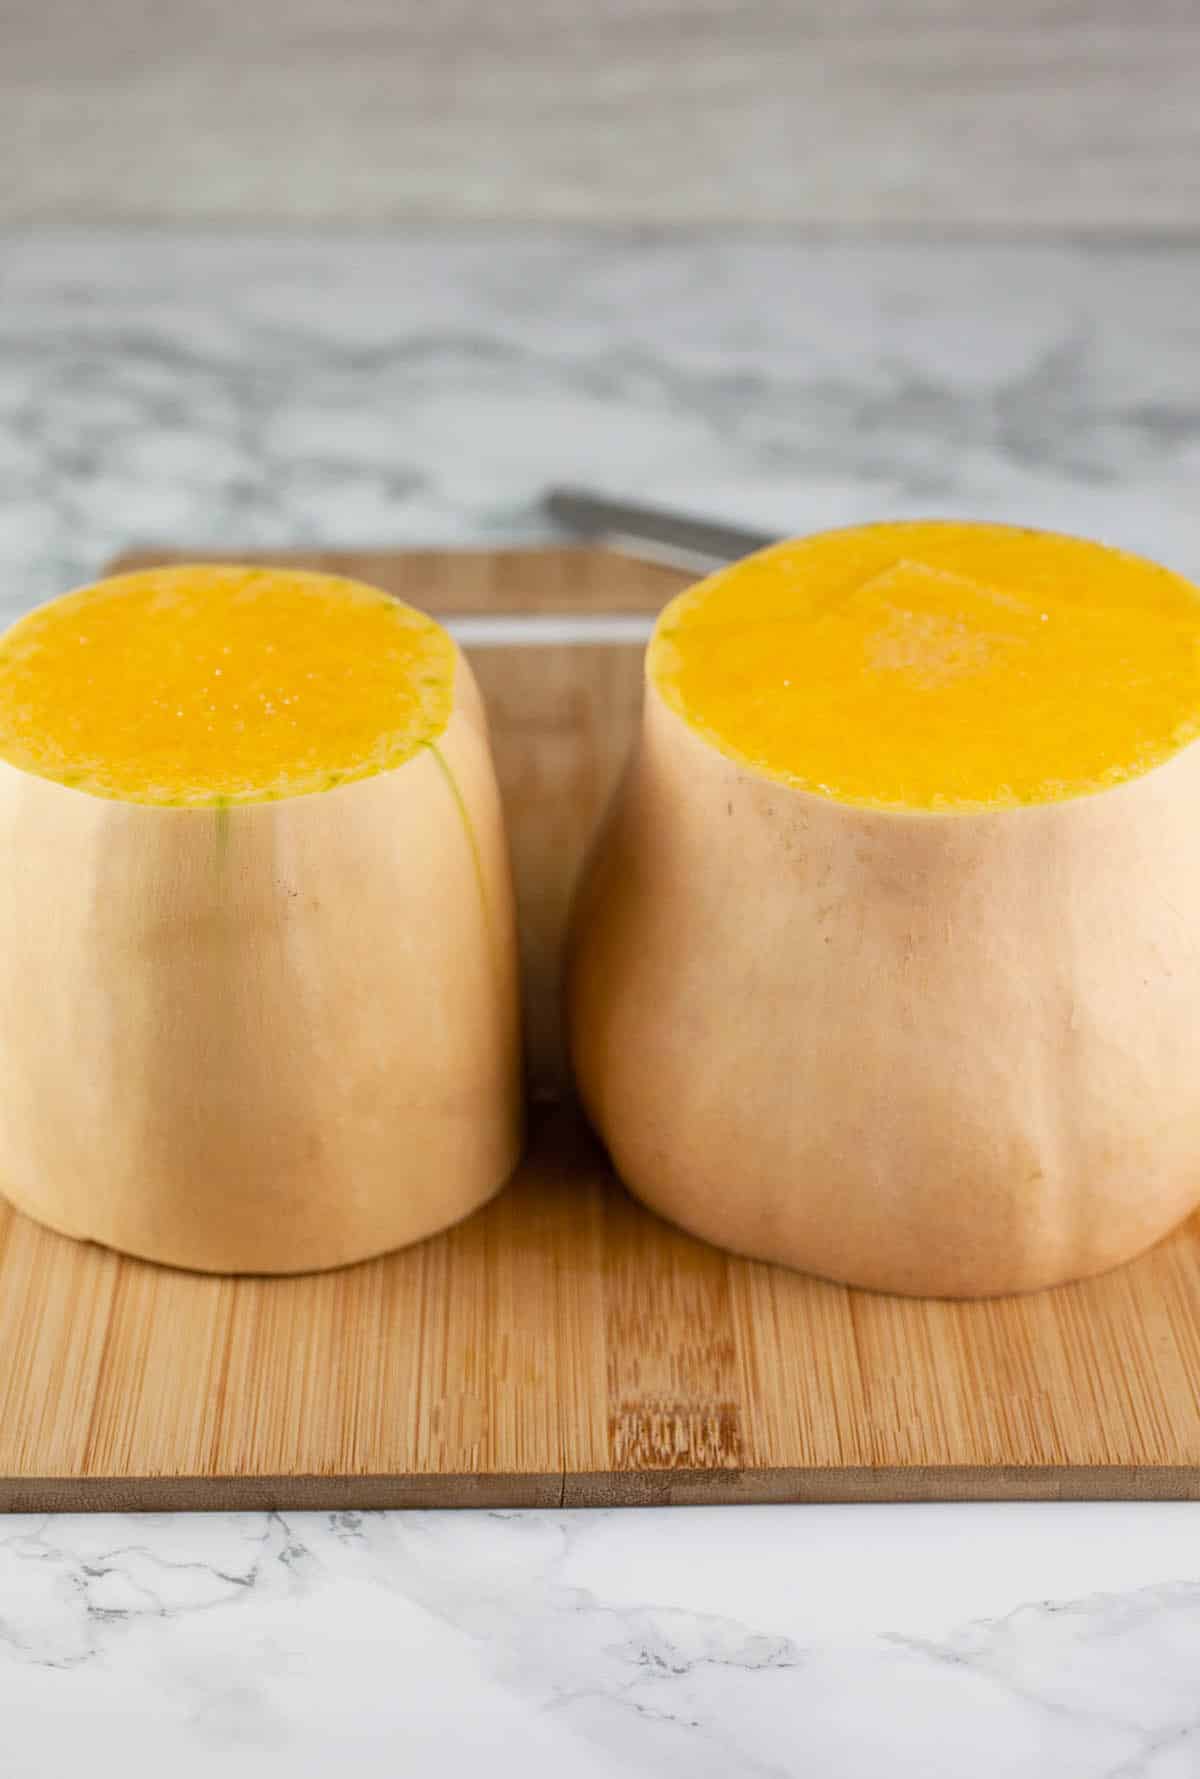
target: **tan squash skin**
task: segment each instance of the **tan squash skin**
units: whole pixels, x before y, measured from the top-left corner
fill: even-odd
[[[734,1250],[878,1290],[974,1297],[1030,1289],[1108,1269],[1153,1244],[1200,1203],[1200,743],[1143,777],[1089,798],[980,815],[896,814],[842,805],[741,768],[696,735],[648,683],[642,739],[577,895],[566,983],[573,1059],[583,1099],[623,1178],[648,1204],[693,1232]]]
[[[395,769],[324,793],[222,810],[157,808],[94,797],[0,763],[0,1135],[0,1187],[21,1210],[54,1228],[158,1261],[209,1271],[284,1273],[335,1266],[418,1240],[464,1216],[498,1190],[517,1161],[522,1125],[514,916],[507,853],[482,704],[467,663],[458,658],[454,710],[438,748],[470,814],[479,868],[448,778],[429,749]]]

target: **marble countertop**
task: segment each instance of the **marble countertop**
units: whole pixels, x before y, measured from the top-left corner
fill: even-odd
[[[890,514],[967,513],[1086,531],[1200,575],[1200,247],[919,243],[484,231],[314,238],[64,233],[0,236],[0,616],[89,578],[114,551],[132,544],[238,548],[529,539],[545,532],[539,501],[547,481],[568,479],[784,531]],[[7,1779],[93,1772],[325,1776],[340,1759],[357,1776],[487,1769],[495,1774],[752,1776],[1190,1779],[1200,1774],[1200,1503],[0,1519],[0,1774]]]
[[[529,1779],[615,1779],[633,1774],[684,1779],[1010,1779],[1193,1779],[1200,1770],[1200,1506],[998,1506],[752,1508],[34,1519],[0,1521],[0,1770],[7,1779],[60,1779],[73,1771],[323,1779],[339,1769],[362,1779],[482,1770]]]

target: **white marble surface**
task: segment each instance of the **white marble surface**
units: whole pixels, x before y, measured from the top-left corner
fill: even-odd
[[[57,1779],[72,1772],[325,1778],[339,1769],[366,1779],[477,1769],[534,1779],[666,1774],[684,1779],[879,1779],[1051,1779],[1192,1779],[1200,1769],[1200,1507],[1030,1506],[687,1509],[595,1513],[311,1515],[0,1520],[0,1770],[7,1779]]]
[[[325,239],[0,234],[0,610],[62,590],[127,542],[266,547],[308,542],[377,543],[527,535],[538,526],[537,497],[549,477],[583,481],[792,530],[887,514],[964,512],[1083,530],[1200,570],[1200,249],[789,242],[785,239],[411,232],[391,242],[351,233]]]
[[[0,238],[0,611],[11,613],[94,573],[110,552],[132,541],[218,547],[525,537],[537,533],[542,485],[562,475],[786,529],[892,513],[969,512],[1090,531],[1200,573],[1200,250],[1037,248],[491,234],[381,242],[57,235]],[[733,1776],[938,1779],[1191,1779],[1200,1773],[1200,1504],[661,1510],[657,1512],[0,1519],[0,1776],[41,1779],[67,1772],[283,1775],[452,1773]]]

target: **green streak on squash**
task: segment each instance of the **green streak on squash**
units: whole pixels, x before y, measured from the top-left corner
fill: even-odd
[[[435,761],[452,795],[470,851],[479,894],[489,953],[496,962],[498,956],[481,857],[476,834],[459,786],[452,770],[436,742],[428,742],[427,746]]]

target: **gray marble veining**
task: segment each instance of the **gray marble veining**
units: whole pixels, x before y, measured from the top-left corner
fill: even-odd
[[[1200,572],[1200,249],[837,243],[748,236],[665,237],[495,231],[280,239],[70,233],[0,237],[0,610],[11,612],[91,576],[113,552],[130,542],[225,549],[529,537],[544,528],[538,501],[547,482],[563,478],[787,531],[892,514],[961,513],[1083,530]]]
[[[822,1779],[1002,1779],[1025,1774],[1090,1779],[1188,1779],[1200,1770],[1200,1510],[1190,1506],[717,1509],[612,1513],[301,1515],[0,1521],[0,1770],[16,1779],[49,1779],[82,1765],[103,1772],[225,1773],[319,1779],[341,1758],[361,1776],[486,1770],[533,1779],[654,1773],[714,1779],[820,1775]]]

